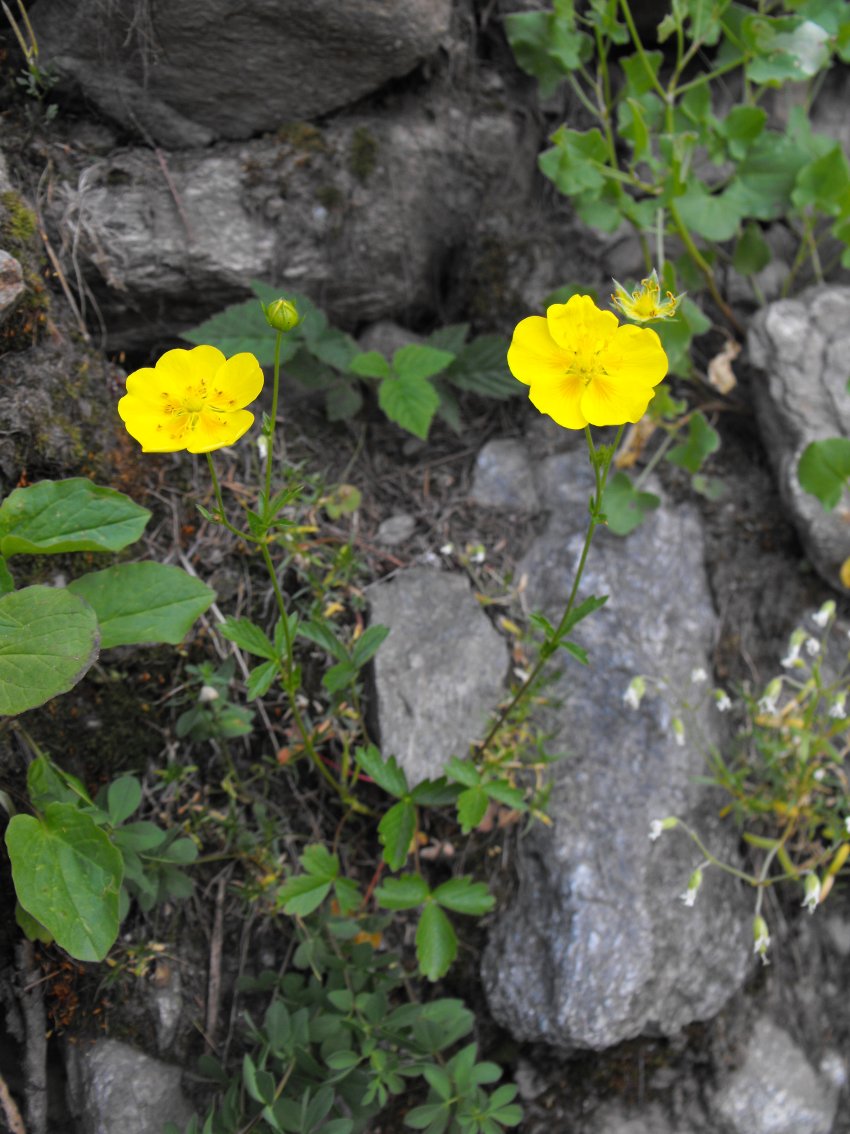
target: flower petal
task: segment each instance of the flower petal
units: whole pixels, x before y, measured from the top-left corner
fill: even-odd
[[[188,439],[187,449],[191,453],[205,453],[234,444],[250,428],[254,420],[254,415],[246,410],[240,409],[231,413],[217,413],[205,410],[198,417],[197,422]]]
[[[596,426],[615,425],[638,422],[643,416],[655,392],[651,386],[608,382],[604,377],[596,377],[584,388],[580,403],[580,409],[589,423]]]
[[[581,405],[585,389],[585,381],[580,377],[561,374],[557,380],[535,381],[529,392],[529,399],[541,413],[547,414],[560,426],[571,429],[583,429],[589,422],[582,410]]]
[[[599,363],[608,378],[619,386],[625,383],[643,387],[656,385],[666,376],[669,364],[666,353],[656,332],[649,328],[625,325],[619,327],[599,355]]]
[[[530,385],[539,379],[558,379],[563,376],[572,358],[567,358],[551,337],[546,319],[539,316],[531,316],[522,320],[515,329],[511,344],[507,354],[507,364],[514,377],[525,385]]]
[[[200,345],[188,350],[177,348],[164,353],[156,364],[157,371],[168,372],[177,381],[183,382],[187,386],[196,386],[201,383],[209,383],[226,360],[224,354],[216,347],[209,345]]]
[[[153,368],[147,367],[133,372],[126,379],[127,396],[146,403],[152,408],[159,408],[172,401],[179,401],[185,388],[182,382],[178,384],[171,375]]]
[[[594,352],[602,348],[615,333],[620,325],[613,312],[600,310],[589,295],[574,295],[564,304],[554,304],[547,308],[546,319],[550,335],[559,346],[573,353],[587,349]]]
[[[253,354],[245,352],[233,356],[221,365],[208,385],[207,400],[211,406],[224,411],[230,411],[244,408],[258,397],[263,387],[264,377],[261,367]]]
[[[130,436],[140,443],[144,452],[173,452],[186,448],[186,442],[188,419],[186,415],[168,415],[159,408],[129,393],[119,400],[118,411]]]

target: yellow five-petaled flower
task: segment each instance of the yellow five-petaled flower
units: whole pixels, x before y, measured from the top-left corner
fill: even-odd
[[[667,374],[668,360],[658,335],[652,329],[620,324],[613,313],[600,310],[589,296],[575,295],[565,304],[554,304],[547,309],[546,317],[531,316],[518,323],[506,358],[513,377],[530,387],[529,398],[539,411],[552,417],[557,424],[570,429],[638,422],[645,412],[654,394],[654,388]]]
[[[240,353],[228,359],[214,346],[202,345],[190,350],[177,348],[166,352],[152,368],[146,367],[131,373],[126,380],[127,393],[118,402],[118,411],[130,435],[140,443],[144,452],[171,452],[185,449],[193,453],[209,452],[233,444],[251,427],[255,416],[244,407],[257,398],[263,386],[264,376],[257,359],[251,353]]]

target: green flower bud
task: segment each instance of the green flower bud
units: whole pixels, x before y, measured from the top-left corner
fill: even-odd
[[[285,333],[291,331],[300,323],[301,319],[296,307],[293,302],[284,298],[279,298],[262,307],[267,321],[273,329]]]

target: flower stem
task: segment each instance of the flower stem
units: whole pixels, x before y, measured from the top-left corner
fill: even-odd
[[[227,519],[220,486],[211,452],[206,452],[206,456],[218,510],[218,522],[229,531],[240,539],[250,542],[256,542],[256,537],[237,528]]]
[[[584,542],[568,599],[559,624],[543,644],[537,662],[507,705],[502,709],[483,740],[478,746],[479,755],[484,753],[519,703],[527,696],[550,657],[554,654],[565,631],[572,613],[596,528],[605,521],[602,511],[602,500],[612,462],[623,433],[624,425],[620,425],[614,444],[602,453],[595,447],[589,425],[584,429],[595,482],[595,493],[590,502],[590,518]]]
[[[278,408],[280,368],[280,353],[283,336],[283,332],[278,330],[276,336],[274,354],[273,387],[271,412],[268,429],[265,473],[264,514],[267,512],[271,494],[271,480],[274,451],[274,440]]]

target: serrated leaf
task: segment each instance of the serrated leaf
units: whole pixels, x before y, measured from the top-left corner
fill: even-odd
[[[435,903],[428,903],[422,911],[416,931],[416,950],[420,971],[432,982],[441,978],[449,969],[457,954],[457,938],[451,923],[441,908]]]
[[[495,898],[484,883],[474,882],[467,876],[461,876],[449,880],[436,888],[432,893],[434,901],[447,908],[459,913],[476,916],[483,916],[495,907]]]
[[[452,353],[456,355],[460,353],[466,341],[470,327],[469,323],[463,323],[440,327],[429,335],[427,342],[429,346]]]
[[[260,657],[271,660],[276,658],[277,654],[274,646],[263,630],[250,620],[227,617],[219,628],[221,635],[247,652]]]
[[[487,397],[506,399],[522,393],[523,388],[508,370],[506,359],[508,344],[501,336],[489,335],[477,338],[464,347],[447,371],[446,377],[458,388]]]
[[[352,373],[364,377],[382,379],[391,376],[391,367],[386,358],[377,351],[368,351],[354,357],[349,364],[348,370]]]
[[[298,627],[298,636],[308,640],[319,646],[329,653],[339,662],[345,662],[349,660],[349,654],[344,644],[338,640],[328,625],[322,622],[309,621],[300,623]]]
[[[333,666],[322,676],[322,684],[330,693],[336,693],[350,686],[357,679],[357,668],[352,661],[346,661]]]
[[[72,478],[59,481],[46,480],[26,487],[14,489],[0,504],[0,554],[7,557],[19,554],[52,554],[76,551],[117,551],[138,540],[152,514],[120,492],[94,484],[86,478]]]
[[[41,819],[26,815],[17,815],[10,820],[6,833],[6,843],[12,864],[13,878],[18,899],[28,913],[49,930],[59,945],[78,960],[99,961],[105,957],[117,936],[119,925],[119,895],[123,874],[122,857],[105,832],[73,804],[53,803],[46,807]]]
[[[327,849],[323,844],[318,843],[307,846],[299,857],[301,864],[306,871],[312,875],[325,880],[331,881],[338,877],[340,866],[338,857]]]
[[[180,643],[199,616],[209,608],[215,599],[215,592],[198,579],[178,567],[154,562],[121,564],[82,576],[68,585],[67,591],[84,599],[96,612],[101,635],[101,648],[140,643]]]
[[[288,879],[278,890],[277,900],[287,915],[305,917],[317,909],[329,894],[331,887],[331,883],[308,874],[304,874]]]
[[[0,596],[0,715],[14,715],[35,707],[69,690],[83,677],[98,655],[99,635],[97,616],[90,606],[68,590],[35,585]]]
[[[608,600],[608,596],[588,596],[572,610],[561,628],[561,636],[567,633],[587,617],[604,606]]]
[[[415,908],[427,900],[430,892],[427,884],[421,876],[408,874],[393,878],[389,878],[375,890],[376,900],[382,908],[398,910]]]
[[[249,299],[226,308],[197,327],[182,333],[180,338],[197,345],[206,344],[215,346],[228,357],[247,351],[256,356],[261,366],[271,366],[274,360],[276,334],[268,324],[260,302],[254,299]],[[283,338],[281,357],[284,362],[294,354],[298,344],[298,338],[290,335]]]
[[[474,763],[452,756],[445,765],[445,774],[466,787],[476,787],[480,785],[481,775]]]
[[[277,662],[267,661],[251,670],[246,683],[246,696],[248,701],[252,701],[265,695],[271,687],[277,677],[278,671]]]
[[[408,793],[408,785],[405,773],[399,765],[395,757],[391,755],[385,761],[376,746],[370,745],[366,748],[357,748],[355,755],[355,759],[362,770],[380,787],[389,794],[396,797],[400,797]]]
[[[461,792],[456,801],[458,819],[463,834],[467,834],[480,824],[486,813],[489,802],[488,794],[483,787],[479,785],[467,789]]]
[[[422,440],[426,440],[429,432],[431,423],[439,405],[439,396],[433,385],[425,378],[414,375],[392,376],[383,380],[378,390],[378,401],[381,408],[389,419]]]
[[[819,499],[825,511],[831,511],[839,502],[850,478],[850,439],[836,437],[810,443],[804,451],[800,459],[797,470],[799,482],[804,490]]]
[[[394,804],[383,816],[378,827],[379,840],[384,848],[383,859],[392,870],[400,870],[407,860],[416,825],[416,808],[410,799],[403,799]]]
[[[411,380],[421,380],[430,378],[445,371],[455,359],[455,355],[451,352],[420,344],[408,344],[395,351],[392,365],[394,374],[400,379]]]

